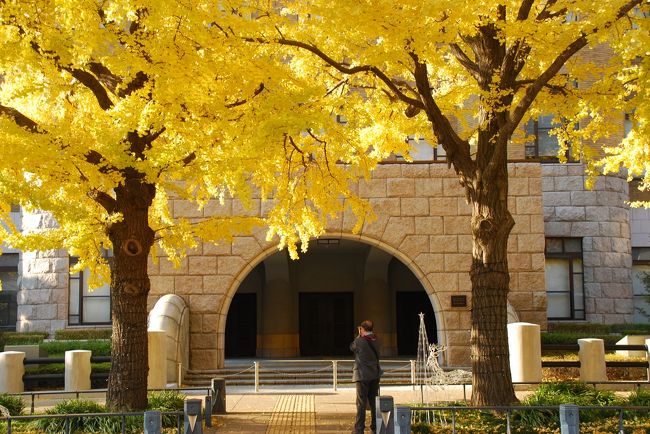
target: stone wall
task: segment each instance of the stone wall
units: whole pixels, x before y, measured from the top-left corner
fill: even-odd
[[[628,185],[624,178],[616,176],[599,177],[593,190],[584,189],[584,164],[542,164],[542,184],[543,188],[545,232],[547,237],[583,237],[583,260],[586,320],[595,323],[623,323],[632,321],[633,309],[631,282],[631,253],[628,199]]]
[[[383,164],[374,171],[371,180],[360,182],[357,188],[361,196],[369,200],[377,216],[377,220],[364,224],[360,234],[351,234],[355,221],[349,212],[330,222],[327,235],[354,239],[377,247],[397,257],[418,277],[429,294],[437,317],[440,342],[448,346],[448,362],[454,365],[469,365],[469,343],[471,288],[468,272],[471,262],[472,240],[469,223],[470,211],[454,172],[443,163],[404,164]],[[216,246],[205,243],[194,249],[177,269],[164,258],[149,267],[152,283],[151,306],[162,294],[173,293],[184,298],[190,307],[190,364],[193,369],[214,368],[223,364],[225,323],[229,305],[239,285],[254,266],[277,251],[274,244],[265,241],[265,231],[258,231],[251,236],[235,237],[233,244],[225,243]],[[544,270],[544,229],[542,209],[541,169],[539,163],[510,163],[510,205],[516,224],[509,241],[509,260],[511,272],[511,288],[510,301],[522,321],[546,325]],[[243,208],[232,200],[220,205],[216,202],[201,210],[186,202],[175,199],[173,207],[175,217],[203,218],[211,215],[243,212]],[[451,307],[451,294],[467,296],[469,306],[462,308]],[[263,206],[257,199],[249,213],[261,212]]]
[[[51,250],[47,251],[35,251],[21,252],[18,268],[19,272],[19,290],[17,300],[17,331],[39,331],[52,332],[58,329],[64,328],[67,323],[68,283],[69,260],[66,250]],[[57,227],[57,223],[49,213],[36,211],[31,213],[23,212],[22,219],[22,229],[26,232],[34,232],[47,228]]]

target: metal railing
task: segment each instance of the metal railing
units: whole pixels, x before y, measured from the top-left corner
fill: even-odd
[[[254,361],[251,367],[246,368],[236,373],[219,375],[219,377],[227,378],[236,376],[251,370],[253,371],[253,383],[254,389],[257,393],[260,389],[264,374],[277,375],[291,375],[293,379],[302,378],[311,378],[312,380],[322,378],[322,373],[327,373],[333,390],[337,391],[340,384],[352,384],[352,377],[351,372],[354,361],[345,359],[341,360],[290,360],[283,360]],[[414,382],[414,360],[380,360],[380,364],[384,369],[384,375],[399,371],[408,368],[408,372],[411,377],[411,382]],[[299,367],[300,365],[313,368],[307,371],[298,371],[293,367]],[[350,373],[344,378],[340,377],[342,372]],[[349,365],[348,369],[342,369],[340,365]],[[398,365],[391,369],[387,367],[392,365]]]
[[[502,415],[505,419],[506,427],[506,433],[510,434],[513,427],[513,417],[518,412],[522,413],[526,412],[545,411],[547,412],[552,411],[558,413],[558,422],[560,419],[560,406],[480,406],[474,407],[452,406],[443,406],[421,407],[410,406],[412,423],[421,423],[444,426],[451,428],[452,433],[456,433],[459,424],[457,418],[459,413],[468,412],[487,411]],[[612,417],[616,416],[618,419],[618,433],[625,433],[625,412],[634,412],[645,415],[650,414],[650,406],[577,406],[578,412],[582,411],[593,410],[612,412]]]
[[[136,417],[143,418],[139,425],[142,427],[144,423],[144,412],[125,412],[121,413],[91,413],[69,414],[45,414],[18,416],[14,416],[0,417],[0,421],[7,422],[6,434],[12,434],[12,425],[14,422],[49,419],[51,420],[58,419],[64,419],[62,433],[69,434],[73,431],[76,420],[86,418],[120,418],[120,427],[122,434],[126,433],[127,421],[127,417]],[[160,411],[162,417],[169,416],[175,416],[177,421],[176,426],[178,434],[182,434],[184,412],[176,411]]]
[[[105,388],[101,389],[79,390],[72,391],[58,390],[52,390],[32,391],[16,393],[11,393],[10,396],[29,397],[31,401],[30,408],[30,414],[35,414],[35,402],[37,397],[54,395],[52,396],[61,395],[65,395],[74,396],[75,399],[79,399],[82,395],[95,394],[105,394],[108,390]],[[187,394],[192,391],[205,392],[205,396],[212,397],[213,390],[209,387],[175,387],[177,388],[169,387],[171,388],[157,389],[148,389],[149,392],[154,391],[175,391]]]

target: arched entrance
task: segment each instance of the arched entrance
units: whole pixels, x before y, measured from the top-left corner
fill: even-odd
[[[416,354],[420,312],[424,312],[429,340],[438,342],[438,326],[431,300],[419,279],[400,259],[380,247],[344,238],[322,238],[311,243],[308,252],[296,261],[290,260],[285,251],[272,253],[253,268],[242,281],[232,298],[227,316],[225,331],[225,357],[345,357],[350,355],[348,347],[356,332],[356,326],[364,319],[374,319],[376,331],[382,340],[382,356],[412,356]]]

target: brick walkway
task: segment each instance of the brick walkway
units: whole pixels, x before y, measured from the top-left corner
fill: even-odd
[[[284,388],[275,390],[269,389],[257,393],[229,389],[227,397],[227,415],[213,416],[213,427],[204,429],[205,434],[257,433],[278,434],[319,434],[352,433],[355,416],[355,392],[353,388],[345,388],[335,391],[324,389],[314,390]],[[407,387],[383,387],[382,395],[393,396],[396,404],[417,402],[421,394]],[[439,393],[438,399],[451,400],[462,399],[463,395],[462,389],[457,388]],[[370,423],[370,413],[367,411],[366,424]],[[365,433],[371,433],[368,428]]]

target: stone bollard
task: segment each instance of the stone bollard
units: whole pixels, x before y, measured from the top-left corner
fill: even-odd
[[[25,353],[17,351],[5,351],[0,353],[0,393],[20,393],[24,391],[23,375],[25,371],[24,366]]]
[[[91,362],[90,364],[91,351],[85,350],[73,350],[65,352],[65,372],[64,376],[65,380],[65,391],[91,390],[91,385],[90,377],[91,371]]]
[[[144,434],[162,434],[162,415],[160,411],[144,411]]]
[[[149,368],[147,380],[147,389],[163,389],[166,387],[167,367],[167,352],[166,345],[167,343],[166,332],[162,330],[148,330],[148,362]]]
[[[186,399],[184,403],[184,434],[203,434],[202,425],[202,399]]]
[[[560,424],[561,434],[579,434],[579,409],[577,405],[571,404],[561,404],[559,407],[560,420]]]
[[[507,325],[511,375],[513,382],[528,383],[538,383],[542,381],[541,347],[540,326],[532,323],[516,322]]]
[[[395,434],[395,428],[394,421],[395,417],[394,410],[395,410],[393,397],[389,396],[376,396],[376,434]]]
[[[584,339],[578,339],[579,349],[580,373],[580,381],[585,382],[596,382],[607,381],[605,358],[604,343],[603,339],[586,338]]]
[[[395,406],[395,434],[411,434],[411,408],[407,406]]]

